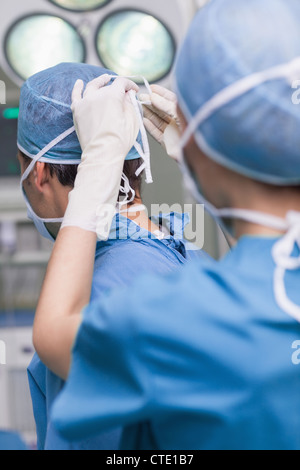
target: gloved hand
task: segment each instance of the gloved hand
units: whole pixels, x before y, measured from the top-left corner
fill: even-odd
[[[139,89],[135,82],[122,78],[117,78],[112,85],[106,86],[112,78],[108,75],[102,75],[88,84],[82,97],[84,84],[80,79],[75,84],[72,96],[72,108],[75,126],[82,149],[82,160],[76,178],[74,188],[69,195],[69,201],[62,227],[74,226],[95,232],[100,240],[106,240],[109,235],[112,220],[115,215],[125,158],[134,144],[139,131],[139,124],[137,115],[132,102]]]
[[[169,156],[179,162],[180,124],[180,123],[177,113],[177,98],[174,93],[158,85],[151,85],[152,95],[144,94],[139,95],[140,101],[153,103],[150,105],[143,105],[144,113],[144,123],[147,130],[166,150]]]

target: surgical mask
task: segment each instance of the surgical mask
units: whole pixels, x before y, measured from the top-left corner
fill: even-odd
[[[206,200],[200,192],[196,182],[185,161],[184,154],[184,149],[192,135],[196,132],[198,127],[213,115],[219,109],[263,83],[284,78],[291,84],[300,74],[300,56],[293,61],[244,78],[222,90],[201,107],[189,123],[181,139],[180,145],[181,151],[180,166],[184,179],[184,184],[197,202],[204,204],[206,209],[226,233],[228,230],[223,221],[224,218],[244,220],[248,222],[271,228],[279,231],[286,232],[284,236],[273,245],[272,256],[275,264],[274,279],[273,283],[276,302],[281,309],[300,322],[300,307],[289,299],[286,292],[284,279],[287,270],[293,271],[300,269],[300,255],[294,258],[293,253],[296,244],[300,248],[300,212],[292,211],[288,212],[285,219],[257,211],[229,208],[218,209]]]
[[[24,196],[27,206],[27,215],[30,220],[32,220],[37,230],[40,234],[43,237],[51,241],[51,242],[55,242],[55,237],[51,235],[46,226],[45,223],[48,223],[46,219],[43,219],[37,216],[31,207],[25,193],[23,192]]]
[[[32,159],[31,163],[29,165],[26,169],[21,178],[20,184],[22,193],[27,207],[28,218],[33,221],[36,228],[41,236],[53,242],[55,241],[54,237],[50,234],[46,227],[45,223],[62,223],[63,218],[59,218],[45,219],[40,217],[36,214],[31,206],[23,187],[23,184],[33,170],[35,166],[36,162],[41,161],[51,163],[55,163],[50,159],[46,159],[42,157],[52,148],[68,136],[75,131],[75,127],[66,131],[58,137],[51,142],[35,156],[29,155],[22,147],[18,146],[21,151]],[[54,162],[57,163],[57,160]]]
[[[33,221],[39,233],[48,240],[55,241],[54,237],[48,231],[45,224],[52,223],[57,223],[61,224],[64,218],[41,218],[36,214],[31,206],[23,187],[23,183],[27,178],[35,166],[38,161],[47,163],[60,164],[80,164],[81,160],[58,160],[43,156],[60,142],[65,139],[75,131],[75,126],[73,126],[64,132],[52,141],[36,155],[29,154],[23,147],[18,144],[19,150],[32,159],[30,164],[25,171],[21,178],[21,188],[27,208],[28,218]],[[129,94],[139,121],[139,132],[141,136],[142,145],[136,140],[134,147],[139,156],[143,159],[143,163],[136,172],[136,176],[139,176],[145,169],[146,183],[149,184],[153,182],[151,170],[150,157],[150,149],[146,131],[143,122],[142,108],[136,97],[135,93],[129,93]],[[117,203],[116,211],[120,211],[122,207],[132,202],[135,197],[135,192],[130,186],[127,176],[123,172],[122,176],[123,186],[120,187],[120,192],[124,194],[124,199]],[[136,159],[138,157],[129,155],[128,160]],[[146,87],[150,90],[148,82],[144,79]],[[118,78],[113,75],[112,78]],[[136,77],[127,77],[131,79]]]

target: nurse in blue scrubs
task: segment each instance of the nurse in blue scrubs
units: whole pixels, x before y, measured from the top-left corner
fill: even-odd
[[[180,165],[190,189],[199,202],[205,197],[207,208],[236,241],[229,254],[218,262],[192,262],[168,276],[141,276],[131,288],[108,293],[99,301],[90,303],[86,291],[89,285],[96,234],[78,227],[71,203],[74,226],[63,227],[58,237],[38,306],[34,329],[34,343],[48,367],[67,380],[66,385],[53,406],[52,418],[57,431],[68,440],[81,439],[118,426],[124,427],[121,448],[126,449],[300,449],[300,370],[293,358],[300,336],[300,109],[292,102],[293,82],[300,79],[300,5],[298,0],[212,0],[196,15],[178,56],[175,73],[175,87],[182,130]],[[134,85],[120,81],[113,85],[114,94],[108,95],[95,81],[93,98],[99,106],[109,103],[124,112],[124,117],[134,135],[134,114],[128,104],[128,94]],[[92,121],[94,105],[78,95],[73,108],[78,127],[88,133],[86,122],[88,108]],[[110,157],[117,161],[117,147],[126,143],[123,122],[115,121]],[[76,247],[87,281],[71,276],[79,261],[71,259],[62,266],[61,257]],[[100,130],[96,140],[99,145],[106,145]],[[89,166],[82,164],[82,172],[89,180]],[[86,155],[87,161],[94,162],[92,152]],[[101,201],[106,203],[106,196],[99,190]],[[55,292],[57,298],[51,301],[51,292]],[[89,136],[92,145],[96,136]],[[55,346],[50,339],[55,335]]]
[[[21,92],[18,137],[19,158],[22,170],[23,190],[29,213],[41,235],[53,241],[57,235],[68,200],[69,193],[73,186],[82,151],[74,128],[71,107],[71,97],[74,84],[79,76],[86,83],[104,73],[113,73],[104,69],[84,64],[61,64],[31,77],[24,85]],[[157,222],[148,219],[140,198],[141,173],[136,177],[136,171],[144,162],[134,146],[126,157],[121,193],[127,195],[128,201],[114,218],[108,239],[96,243],[92,286],[90,301],[98,300],[111,290],[125,287],[129,289],[136,277],[148,272],[159,274],[168,274],[181,267],[186,261],[187,251],[183,236],[184,227],[188,221],[184,215],[174,214],[164,215]],[[53,428],[50,417],[52,405],[64,385],[64,381],[46,367],[36,353],[28,369],[28,374],[37,432],[38,449],[52,450],[77,449],[118,449],[121,429],[116,429],[88,440],[75,443],[70,443],[61,438]],[[129,194],[125,194],[128,187]]]

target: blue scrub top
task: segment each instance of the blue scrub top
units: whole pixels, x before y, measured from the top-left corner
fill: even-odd
[[[170,229],[171,235],[163,240],[159,240],[127,218],[117,215],[112,224],[109,240],[97,244],[91,302],[100,298],[111,289],[123,287],[127,289],[142,273],[150,272],[158,274],[166,274],[176,270],[185,263],[188,256],[185,243],[183,239],[183,229],[189,221],[185,214],[172,214],[162,216],[162,221],[166,227]],[[101,449],[115,450],[119,448],[121,429],[111,429],[106,433],[75,443],[68,442],[59,436],[56,432],[49,417],[53,403],[64,386],[64,382],[45,367],[36,353],[28,369],[29,382],[37,431],[38,449],[52,450],[77,449]],[[206,256],[200,251],[195,251],[192,256]],[[81,376],[81,381],[86,379]],[[103,407],[107,407],[104,402]]]
[[[121,448],[126,449],[163,449],[167,450],[228,449],[300,449],[300,366],[292,362],[294,341],[300,341],[300,324],[280,309],[274,299],[273,284],[274,264],[271,253],[275,239],[244,237],[221,262],[192,262],[165,278],[149,276],[141,277],[129,292],[125,290],[108,294],[99,302],[92,303],[85,309],[83,322],[79,330],[73,353],[72,367],[66,387],[54,406],[52,417],[57,430],[68,439],[79,439],[116,426],[125,426]],[[300,270],[286,275],[285,280],[289,297],[300,305]]]
[[[7,431],[1,431],[0,429],[0,451],[4,451],[19,450],[23,451],[27,449],[26,445],[18,434],[13,432]]]

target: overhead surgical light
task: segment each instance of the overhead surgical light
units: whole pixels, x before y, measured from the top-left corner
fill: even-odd
[[[55,4],[60,7],[68,10],[81,12],[86,11],[88,11],[100,8],[110,2],[112,0],[49,0],[50,2]]]
[[[37,14],[22,18],[12,25],[7,34],[5,41],[5,51],[8,63],[17,75],[24,80],[33,74],[62,62],[85,62],[85,46],[83,41],[76,29],[67,21],[55,16],[46,14]]]
[[[19,0],[9,0],[5,5],[5,14],[0,15],[0,68],[19,88],[30,75],[63,62],[86,62],[92,65],[106,66],[121,75],[146,77],[149,82],[159,82],[163,86],[171,85],[169,80],[176,52],[196,11],[195,0],[132,0],[27,0],[23,2]]]
[[[129,76],[143,76],[150,82],[161,80],[169,73],[174,61],[176,50],[175,41],[172,34],[166,26],[154,16],[138,10],[130,9],[111,13],[100,25],[96,37],[96,45],[100,60],[106,67],[114,71],[120,75]],[[138,81],[142,82],[141,78]]]

